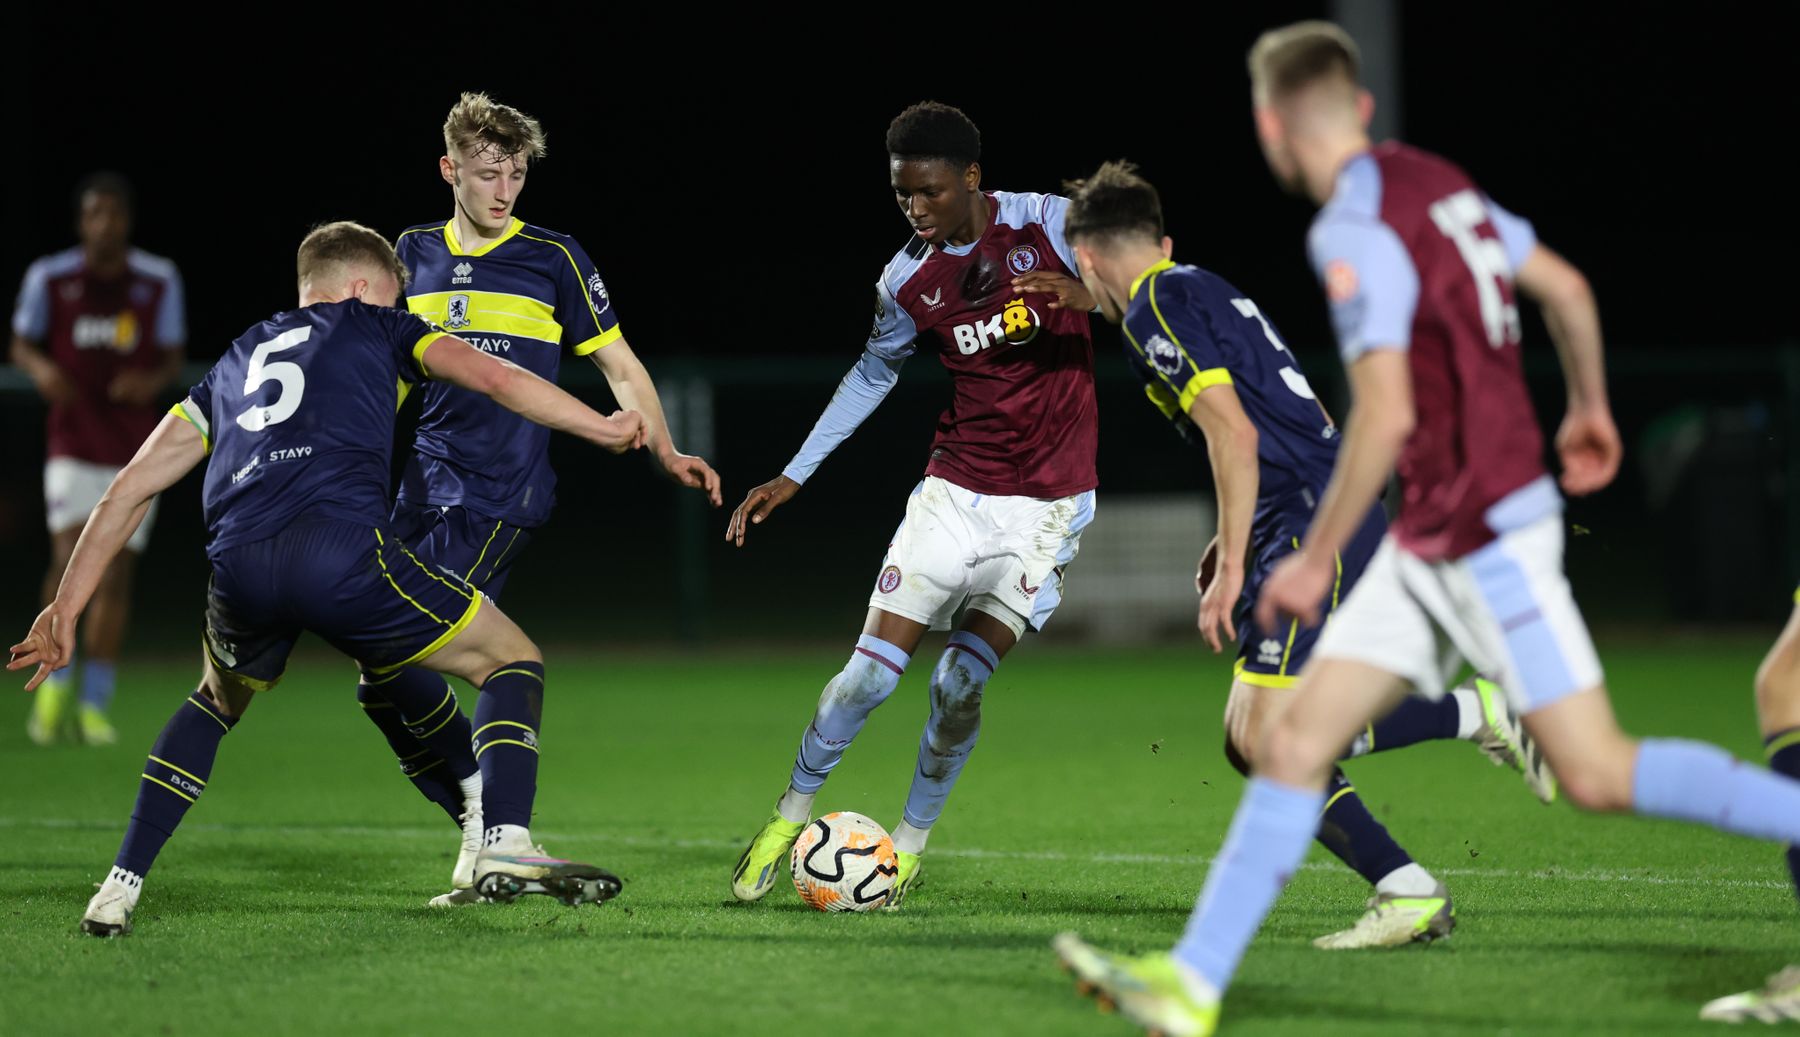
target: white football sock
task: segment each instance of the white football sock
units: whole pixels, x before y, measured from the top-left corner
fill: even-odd
[[[130,910],[134,910],[141,893],[143,878],[135,873],[114,865],[104,884],[116,886],[122,890]]]
[[[488,827],[485,832],[484,848],[504,853],[517,853],[531,851],[533,847],[528,827],[503,824]]]
[[[805,823],[810,819],[812,806],[817,793],[803,793],[790,786],[779,800],[777,806],[777,811],[783,819],[792,823]]]
[[[1378,893],[1404,897],[1427,896],[1434,892],[1438,885],[1437,880],[1417,863],[1410,863],[1391,872],[1378,881],[1375,888]]]
[[[1457,703],[1459,711],[1457,738],[1463,740],[1471,740],[1485,723],[1479,693],[1472,688],[1458,688],[1451,692]]]
[[[892,835],[896,851],[922,855],[931,831],[931,828],[917,828],[903,819]]]

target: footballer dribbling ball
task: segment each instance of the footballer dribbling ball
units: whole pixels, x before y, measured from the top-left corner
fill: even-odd
[[[801,899],[816,910],[831,912],[863,912],[885,905],[898,875],[898,864],[891,837],[881,825],[858,812],[833,812],[810,822],[797,839],[792,850],[791,873]]]

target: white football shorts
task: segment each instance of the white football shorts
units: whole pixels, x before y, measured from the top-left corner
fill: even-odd
[[[927,476],[912,492],[904,518],[889,547],[869,605],[921,623],[934,630],[948,629],[959,611],[968,608],[993,616],[1021,637],[1026,630],[1039,631],[1061,601],[1064,569],[1077,555],[1080,535],[1096,513],[1094,491],[1057,499],[979,494],[935,476]]]
[[[1391,533],[1321,635],[1312,657],[1364,661],[1410,681],[1418,693],[1439,699],[1464,662],[1496,680],[1507,692],[1514,709],[1523,716],[1602,682],[1602,671],[1593,643],[1562,569],[1564,529],[1560,511],[1499,535],[1494,541],[1458,559],[1428,563],[1399,546]]]
[[[53,534],[84,525],[88,517],[104,495],[120,468],[64,457],[55,457],[47,460],[44,469],[44,493],[49,531]],[[157,512],[158,500],[153,498],[143,520],[127,542],[126,549],[138,554],[145,550]]]

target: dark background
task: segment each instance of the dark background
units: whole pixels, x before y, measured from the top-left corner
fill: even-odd
[[[462,89],[481,89],[542,119],[550,156],[533,167],[520,216],[578,237],[605,275],[629,339],[665,389],[704,378],[715,400],[712,457],[726,478],[727,509],[792,455],[866,335],[871,281],[908,235],[886,183],[884,128],[904,105],[928,97],[959,105],[982,127],[987,187],[1046,191],[1112,157],[1131,157],[1160,188],[1178,258],[1218,270],[1260,302],[1341,414],[1341,378],[1302,242],[1311,206],[1276,189],[1254,143],[1242,55],[1261,29],[1326,12],[1324,4],[1270,4],[1171,8],[1120,7],[1057,12],[892,9],[817,17],[685,13],[662,24],[592,8],[271,9],[189,23],[181,13],[122,20],[97,10],[27,16],[13,29],[2,283],[14,286],[31,258],[72,244],[71,187],[96,167],[126,172],[140,192],[136,244],[177,260],[188,286],[191,359],[209,361],[245,326],[293,303],[293,248],[313,223],[351,217],[388,232],[449,215],[450,199],[436,172],[442,116]],[[1596,620],[1763,619],[1784,613],[1792,579],[1789,428],[1795,417],[1794,237],[1788,152],[1800,112],[1789,69],[1798,18],[1763,7],[1713,4],[1653,15],[1647,5],[1399,5],[1402,135],[1453,158],[1590,276],[1600,299],[1628,463],[1617,487],[1572,507],[1571,574]],[[744,553],[716,544],[726,517],[686,511],[643,459],[609,459],[571,441],[556,443],[561,505],[508,588],[508,609],[538,628],[607,641],[679,635],[848,637],[947,392],[935,361],[919,356],[888,403]],[[29,392],[0,392],[0,545],[7,547],[0,611],[18,631],[30,621],[42,568],[41,409]],[[1102,494],[1207,487],[1203,454],[1183,452],[1124,374],[1114,330],[1101,326]],[[196,477],[168,495],[141,583],[139,641],[196,626],[204,575]],[[1561,386],[1542,326],[1529,317],[1528,346],[1545,429],[1560,415]],[[1665,445],[1685,428],[1702,444],[1683,466],[1667,459]],[[605,387],[577,360],[564,381],[596,401]],[[1675,487],[1652,496],[1645,468]]]

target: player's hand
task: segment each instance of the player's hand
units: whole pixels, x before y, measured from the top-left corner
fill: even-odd
[[[664,472],[671,480],[684,487],[702,490],[714,508],[722,506],[721,480],[713,468],[703,458],[669,450],[656,459]]]
[[[30,376],[39,395],[48,403],[55,405],[65,405],[74,403],[80,394],[73,381],[63,371],[52,364],[47,363],[30,369]]]
[[[1082,311],[1092,310],[1097,302],[1081,281],[1068,275],[1045,270],[1035,270],[1024,275],[1014,278],[1011,284],[1020,292],[1030,292],[1051,294],[1056,297],[1046,305],[1051,309],[1067,308]]]
[[[35,672],[26,683],[25,691],[34,691],[51,672],[68,664],[72,657],[75,637],[75,617],[66,613],[54,602],[40,613],[24,640],[10,647],[10,657],[6,668],[11,672],[35,666]]]
[[[1245,575],[1240,561],[1215,566],[1201,598],[1198,621],[1198,629],[1215,654],[1220,653],[1225,644],[1235,643],[1238,636],[1232,617],[1233,611],[1242,592]],[[1222,627],[1225,636],[1222,641],[1219,631]]]
[[[1204,550],[1197,569],[1195,579],[1197,593],[1204,596],[1213,579],[1217,564],[1219,543],[1216,534]]]
[[[160,389],[160,378],[152,371],[128,369],[120,372],[112,379],[107,388],[107,395],[110,402],[142,406],[151,405]]]
[[[634,410],[618,410],[605,419],[607,423],[600,440],[600,445],[614,454],[619,454],[642,447],[647,440],[648,427],[641,414]]]
[[[739,547],[743,546],[748,524],[761,524],[772,511],[792,498],[800,488],[800,484],[784,475],[779,476],[751,490],[743,501],[734,511],[728,524],[725,539]]]
[[[1566,492],[1575,496],[1590,494],[1607,486],[1616,476],[1622,457],[1622,444],[1608,407],[1601,406],[1569,410],[1557,434],[1555,444],[1563,466],[1561,485]]]
[[[1254,613],[1258,626],[1264,631],[1275,630],[1280,616],[1294,617],[1311,626],[1319,621],[1322,605],[1335,577],[1335,562],[1329,555],[1318,559],[1303,549],[1284,558],[1274,569],[1264,585]]]

